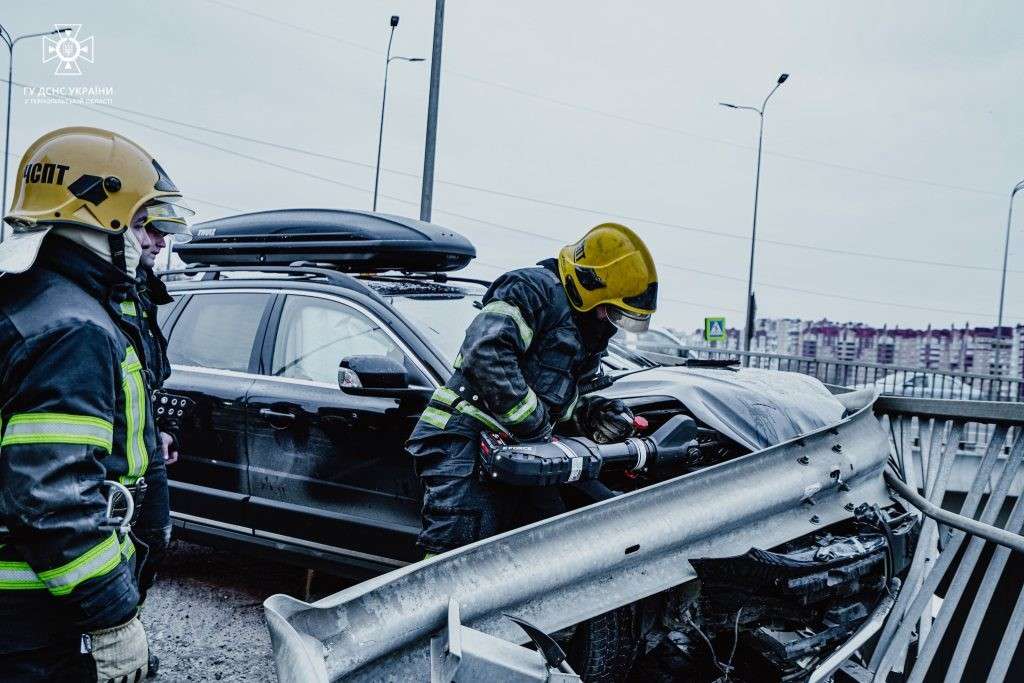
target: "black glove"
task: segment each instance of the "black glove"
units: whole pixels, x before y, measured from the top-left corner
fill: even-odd
[[[620,441],[634,434],[634,416],[631,410],[619,399],[611,399],[598,396],[589,396],[581,399],[574,413],[574,418],[581,432],[598,443],[610,443]]]
[[[517,434],[513,435],[516,442],[521,443],[527,443],[546,442],[550,441],[553,431],[553,425],[544,420],[534,432],[526,434]]]

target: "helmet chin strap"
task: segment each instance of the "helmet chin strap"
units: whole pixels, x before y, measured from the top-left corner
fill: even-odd
[[[128,271],[125,252],[126,247],[125,242],[124,233],[112,234],[108,235],[108,241],[110,249],[110,256],[112,265],[120,271],[132,276],[135,274]]]

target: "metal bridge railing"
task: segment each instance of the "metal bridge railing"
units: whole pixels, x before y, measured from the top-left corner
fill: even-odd
[[[919,398],[1000,401],[1024,401],[1024,378],[938,370],[914,367],[861,362],[819,359],[762,352],[752,352],[712,347],[684,347],[692,358],[732,358],[742,360],[745,365],[766,369],[798,372],[816,377],[825,383],[850,387],[873,385],[884,395],[895,395]]]
[[[1001,457],[1010,434],[1024,427],[1024,404],[881,397],[874,407],[890,437],[891,454],[889,482],[910,504],[922,510],[926,516],[911,567],[866,668],[875,682],[886,681],[889,673],[903,673],[902,680],[915,683],[942,675],[946,683],[963,680],[997,682],[1008,680],[1009,669],[1024,630],[1024,584],[1019,578],[1024,562],[1022,530],[1024,523],[1024,496],[1017,480],[1024,456],[1024,439],[1015,439],[1006,458]],[[995,542],[940,523],[956,517],[937,509],[942,504],[964,430],[971,423],[988,427],[992,435],[959,511],[960,515],[1006,531],[980,531]],[[915,437],[919,442],[920,458],[912,458]],[[1003,507],[1016,498],[1007,516]]]

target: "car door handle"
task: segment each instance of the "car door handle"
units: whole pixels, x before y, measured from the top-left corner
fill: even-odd
[[[270,420],[276,419],[279,420],[293,421],[295,417],[294,413],[276,411],[266,408],[259,409],[260,416]]]

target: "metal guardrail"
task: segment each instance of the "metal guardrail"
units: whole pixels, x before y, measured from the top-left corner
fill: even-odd
[[[1024,628],[1024,585],[1014,584],[1007,563],[1024,564],[1024,554],[1010,555],[1024,544],[1024,496],[1015,481],[1024,459],[1024,439],[1015,439],[1007,459],[1000,458],[1010,432],[1024,428],[1024,404],[968,401],[947,401],[881,397],[874,406],[890,436],[893,469],[907,483],[903,486],[891,471],[886,474],[898,492],[927,515],[908,574],[863,674],[876,682],[887,681],[890,673],[903,673],[902,680],[915,683],[944,674],[944,681],[977,680],[987,672],[987,683],[1005,681]],[[971,423],[989,426],[992,435],[958,514],[986,525],[997,525],[1005,504],[1015,496],[1016,500],[1000,531],[982,534],[998,543],[940,524],[950,513],[935,509],[942,503],[963,430]],[[1001,580],[1012,589],[1009,597],[1004,593],[1000,603],[992,603]],[[993,656],[990,647],[976,648],[979,638],[1000,640]],[[915,432],[920,443],[920,458],[913,458]],[[992,552],[986,566],[983,559],[987,545]],[[965,530],[978,528],[967,523]]]
[[[693,358],[732,358],[742,360],[745,365],[766,369],[797,372],[813,376],[828,384],[851,386],[875,385],[882,395],[895,395],[917,398],[1000,401],[1024,401],[1024,378],[1019,378],[864,362],[831,360],[762,352],[751,352],[713,347],[683,347]]]
[[[473,629],[516,643],[526,642],[521,630],[502,613],[523,619],[551,633],[697,578],[689,558],[730,556],[748,551],[752,543],[768,548],[852,517],[855,505],[892,504],[882,474],[888,453],[886,436],[869,406],[834,426],[779,445],[493,537],[367,581],[312,604],[279,594],[264,602],[280,680],[285,682],[338,680],[369,681],[427,680],[430,674],[430,638],[444,630],[452,597],[461,605],[461,619]]]
[[[1006,681],[1024,629],[1024,584],[1012,582],[1011,562],[1024,562],[1019,535],[1024,524],[1024,497],[1015,482],[1024,460],[1024,439],[1015,439],[1007,458],[1001,457],[1009,433],[1024,428],[1024,404],[885,397],[835,426],[734,460],[494,537],[373,579],[312,604],[279,594],[264,602],[280,681],[425,681],[431,673],[431,647],[437,650],[453,605],[464,615],[468,634],[523,644],[527,640],[504,612],[552,632],[696,578],[688,559],[700,556],[727,556],[745,551],[755,536],[765,548],[849,517],[854,503],[889,505],[896,494],[925,514],[917,548],[902,586],[897,582],[859,631],[813,673],[822,682],[841,668],[848,679],[918,683],[944,675],[944,681]],[[981,423],[993,433],[958,515],[939,510],[965,427]],[[836,466],[851,471],[844,491],[834,476]],[[805,499],[812,489],[816,513],[809,519]],[[1016,502],[1000,527],[1002,509],[1015,496]],[[895,493],[883,483],[883,470]],[[969,537],[962,528],[982,535]]]

